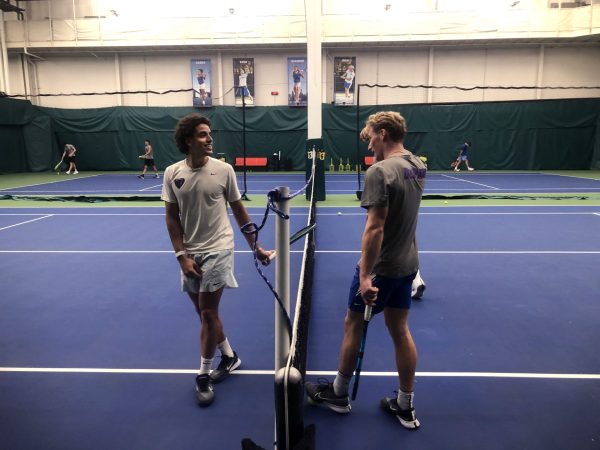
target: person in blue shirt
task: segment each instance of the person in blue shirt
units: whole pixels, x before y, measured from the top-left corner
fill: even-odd
[[[473,171],[475,169],[469,166],[468,157],[468,151],[471,146],[471,142],[466,140],[460,147],[458,156],[454,167],[454,171],[456,172],[460,171],[460,166],[463,161],[469,171]]]

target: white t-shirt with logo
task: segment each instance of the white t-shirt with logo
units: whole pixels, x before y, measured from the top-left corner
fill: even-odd
[[[191,169],[184,160],[167,167],[164,173],[161,199],[170,203],[177,203],[179,207],[181,223],[183,228],[185,249],[189,253],[201,253],[234,248],[234,233],[227,212],[227,203],[237,201],[241,199],[233,167],[228,163],[209,157],[208,162],[203,166],[197,169]]]

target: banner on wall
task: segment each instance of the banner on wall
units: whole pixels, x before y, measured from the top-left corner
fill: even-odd
[[[211,59],[206,60],[191,60],[192,83],[193,91],[193,107],[212,107],[211,80]]]
[[[356,57],[334,57],[334,105],[354,105],[355,101],[355,88],[356,66]]]
[[[242,106],[242,95],[244,98],[244,102],[246,106],[252,106],[255,104],[254,99],[254,58],[246,58],[242,59],[233,59],[233,72],[235,91],[235,106]]]
[[[302,106],[306,107],[308,98],[306,77],[307,61],[307,57],[288,57],[288,106]]]

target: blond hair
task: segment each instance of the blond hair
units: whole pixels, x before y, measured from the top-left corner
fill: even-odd
[[[384,128],[387,131],[390,138],[393,142],[402,142],[407,134],[407,127],[405,118],[397,112],[391,111],[382,111],[369,116],[366,123],[366,127],[371,127],[373,131],[377,132]],[[364,135],[361,131],[361,137]]]

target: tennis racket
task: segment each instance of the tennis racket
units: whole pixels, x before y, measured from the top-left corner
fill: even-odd
[[[64,157],[55,165],[54,170],[54,171],[58,171],[60,167],[63,162]]]
[[[372,306],[367,305],[364,312],[363,327],[363,331],[359,351],[356,362],[355,371],[355,379],[354,381],[351,399],[355,400],[357,394],[362,366],[367,334],[368,326],[370,322],[372,315]]]
[[[455,168],[457,166],[458,162],[458,160],[453,161],[450,165],[452,167],[450,168]]]

